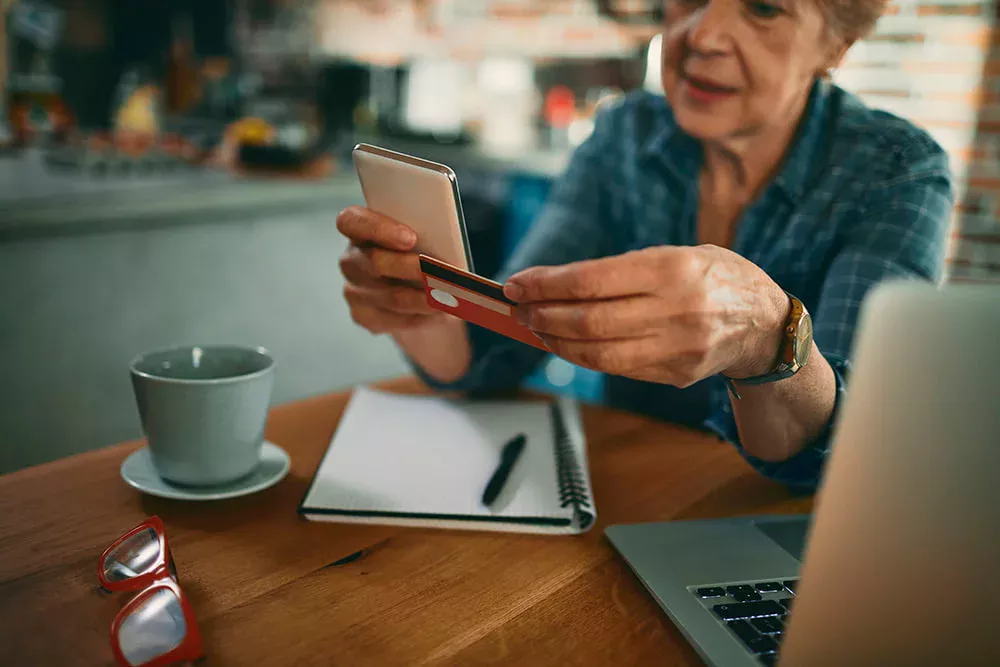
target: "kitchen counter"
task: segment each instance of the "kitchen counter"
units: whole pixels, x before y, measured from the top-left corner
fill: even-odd
[[[40,153],[30,152],[20,156],[0,158],[0,240],[95,232],[170,224],[193,224],[241,217],[252,211],[255,215],[313,210],[348,200],[360,201],[361,193],[353,174],[337,174],[321,179],[309,180],[241,177],[210,169],[185,169],[161,175],[104,176],[68,171],[54,171],[46,166]]]
[[[0,157],[0,241],[206,222],[237,221],[246,217],[334,209],[362,201],[361,191],[348,158],[329,176],[311,179],[239,176],[212,169],[181,169],[165,174],[135,175],[100,175],[48,168],[40,151],[29,151],[15,157]],[[380,137],[358,137],[357,141],[365,141],[452,166],[459,174],[461,184],[470,182],[462,176],[470,171],[501,176],[516,173],[552,179],[564,170],[570,153],[538,149],[517,155],[500,155],[467,145],[450,145]]]

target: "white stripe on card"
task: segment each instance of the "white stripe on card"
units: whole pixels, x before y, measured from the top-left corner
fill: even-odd
[[[469,302],[489,309],[500,314],[507,316],[511,316],[511,310],[510,306],[470,291],[436,279],[426,275],[427,283],[432,289],[439,289],[448,293],[456,297]]]

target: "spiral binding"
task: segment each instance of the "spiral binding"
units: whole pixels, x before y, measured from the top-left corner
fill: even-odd
[[[561,507],[573,506],[577,508],[590,508],[586,486],[585,478],[579,464],[565,421],[563,412],[558,402],[553,402],[550,407],[552,414],[554,428],[555,452]]]

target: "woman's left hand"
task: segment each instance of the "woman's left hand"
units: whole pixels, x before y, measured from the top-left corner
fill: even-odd
[[[717,373],[740,379],[772,371],[776,361],[783,327],[790,305],[787,295],[759,267],[728,249],[708,245],[693,247],[661,246],[630,252],[623,255],[553,267],[533,267],[511,277],[505,288],[506,295],[519,303],[517,317],[530,327],[553,353],[573,363],[602,372],[647,381],[686,387]]]

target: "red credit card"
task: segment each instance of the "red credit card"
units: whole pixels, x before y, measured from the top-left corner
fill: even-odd
[[[528,328],[517,321],[514,314],[516,303],[504,296],[501,284],[463,270],[441,261],[421,254],[419,258],[428,305],[433,308],[537,348],[548,351],[539,338]]]

